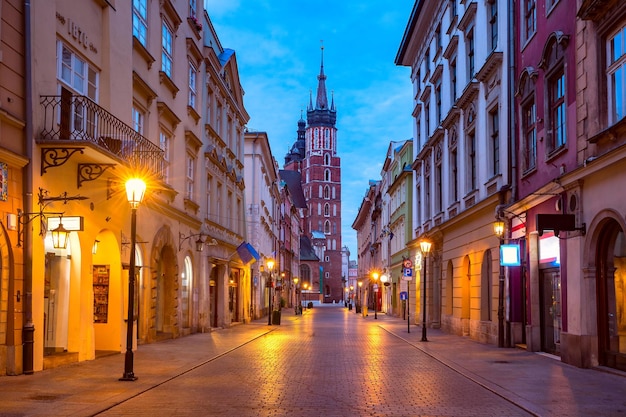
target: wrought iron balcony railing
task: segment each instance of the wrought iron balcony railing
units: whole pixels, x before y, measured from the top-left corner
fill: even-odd
[[[164,156],[164,151],[159,147],[87,97],[63,93],[62,95],[52,95],[41,96],[41,102],[44,112],[43,126],[39,137],[40,141],[52,141],[80,143],[90,143],[120,159],[131,167],[144,169],[158,178],[163,178]]]

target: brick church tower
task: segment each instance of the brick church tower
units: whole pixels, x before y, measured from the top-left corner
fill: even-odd
[[[311,94],[305,122],[302,118],[298,121],[297,140],[285,158],[285,169],[301,171],[302,185],[308,208],[307,218],[303,219],[304,234],[310,239],[313,250],[319,259],[317,271],[310,271],[314,290],[319,290],[322,301],[326,303],[339,302],[343,300],[342,254],[341,213],[341,173],[340,158],[337,154],[336,110],[333,97],[329,105],[326,89],[322,45],[321,64],[315,103]],[[306,280],[305,273],[302,278]]]

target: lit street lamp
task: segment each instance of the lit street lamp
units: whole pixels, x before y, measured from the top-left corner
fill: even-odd
[[[427,256],[431,249],[432,243],[427,240],[423,240],[420,242],[420,246],[423,256],[423,306],[422,337],[421,341],[425,342],[427,341],[426,318],[426,260]]]
[[[274,260],[270,258],[266,263],[267,265],[269,277],[268,282],[268,303],[269,307],[268,316],[268,325],[272,325],[272,312],[273,308],[272,291],[273,284],[272,275],[273,269],[275,262]]]
[[[293,280],[295,288],[295,299],[296,303],[295,310],[295,315],[298,315],[300,311],[301,307],[300,298],[299,299],[300,294],[300,291],[298,285],[299,279],[296,277],[294,277]]]
[[[502,262],[500,262],[499,273],[499,282],[498,305],[498,347],[504,347],[504,291],[505,271]],[[499,239],[500,249],[504,244],[505,222],[498,218],[494,223],[494,232]]]
[[[357,315],[359,313],[361,313],[362,305],[361,306],[362,300],[362,291],[363,281],[359,280],[358,283],[359,290],[358,299],[358,308],[356,311]]]
[[[131,178],[126,183],[127,198],[131,208],[131,235],[129,269],[128,309],[127,322],[127,344],[125,356],[125,367],[123,376],[119,379],[122,381],[134,381],[138,378],[134,375],[133,366],[133,335],[135,284],[135,262],[136,230],[136,214],[138,206],[142,202],[146,189],[146,184],[141,178]]]
[[[374,292],[374,296],[375,304],[374,302],[375,319],[377,319],[378,301],[378,285],[377,283],[379,276],[378,272],[374,272],[372,273],[372,277],[374,280],[373,290]]]

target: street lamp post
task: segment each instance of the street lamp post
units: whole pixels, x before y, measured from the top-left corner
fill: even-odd
[[[375,319],[377,319],[378,301],[378,284],[377,284],[379,276],[378,272],[373,272],[372,275],[374,282],[373,288],[374,296],[375,304],[374,302]]]
[[[295,315],[298,315],[300,310],[301,306],[299,299],[299,290],[298,285],[299,279],[296,277],[294,277],[293,280],[294,284],[295,296],[295,300],[296,304],[295,309]]]
[[[421,341],[424,342],[429,341],[427,340],[426,319],[426,260],[427,256],[431,249],[432,243],[427,240],[423,240],[420,242],[420,246],[423,256],[423,303],[422,307],[423,311],[422,330],[422,336]]]
[[[266,263],[267,265],[269,277],[268,284],[268,304],[269,308],[268,313],[268,325],[272,325],[272,318],[273,302],[272,295],[273,279],[272,275],[273,269],[275,263],[273,259],[269,259]]]
[[[500,348],[504,347],[504,291],[505,271],[501,261],[500,263],[499,272],[499,283],[498,306],[498,347]],[[498,219],[494,224],[494,232],[499,238],[500,249],[504,243],[505,224],[502,220]]]
[[[359,281],[358,284],[359,289],[358,300],[358,307],[359,307],[356,311],[356,313],[361,313],[362,305],[362,291],[363,281]]]
[[[136,178],[131,178],[126,183],[127,198],[131,208],[131,231],[130,254],[129,264],[128,289],[127,339],[127,344],[125,356],[125,364],[124,373],[120,380],[123,381],[134,381],[138,378],[134,375],[133,366],[133,333],[135,286],[135,266],[136,262],[135,257],[136,235],[136,212],[139,205],[142,201],[146,190],[146,184],[142,179]]]

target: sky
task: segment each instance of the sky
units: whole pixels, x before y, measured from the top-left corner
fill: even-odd
[[[412,89],[409,67],[396,66],[394,62],[415,0],[205,0],[204,4],[222,47],[235,50],[240,82],[244,91],[244,106],[250,117],[248,130],[267,132],[273,156],[282,170],[285,156],[296,140],[297,123],[304,111],[304,120],[311,91],[315,102],[323,42],[324,70],[329,101],[333,95],[337,113],[338,155],[341,159],[342,183],[342,245],[348,247],[351,261],[358,259],[356,233],[352,226],[371,180],[380,180],[382,165],[390,142],[412,139]]]

